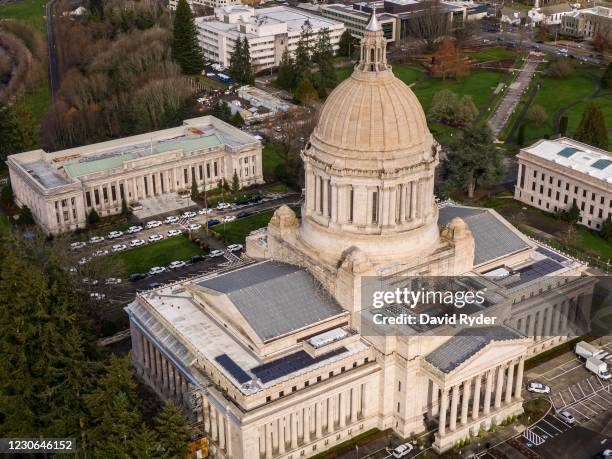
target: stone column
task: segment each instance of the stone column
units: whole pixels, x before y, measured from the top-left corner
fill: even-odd
[[[211,436],[213,441],[217,441],[218,439],[218,417],[217,412],[215,407],[211,405]],[[266,440],[266,444],[267,446],[268,439],[267,437]]]
[[[417,199],[419,199],[419,197],[417,192],[418,186],[417,188],[417,183],[418,182],[414,181],[410,183],[410,220],[414,220],[416,217],[417,203]]]
[[[351,424],[356,422],[357,420],[357,413],[358,409],[357,404],[358,404],[357,391],[357,387],[353,387],[351,390],[351,408],[350,412],[351,420]]]
[[[495,395],[495,400],[494,405],[496,409],[501,407],[502,393],[504,377],[504,369],[505,371],[504,365],[500,365],[497,370],[497,377]]]
[[[228,416],[227,420],[226,429],[226,450],[228,457],[232,457],[233,452],[232,449],[232,424]]]
[[[515,381],[515,393],[514,395],[518,401],[521,399],[521,395],[523,375],[524,367],[524,358],[522,355],[519,359],[517,373]]]
[[[203,408],[204,414],[203,412],[204,422],[204,432],[210,435],[211,431],[211,418],[210,420],[211,412],[211,407],[209,402],[205,399],[203,404]]]
[[[332,182],[331,189],[332,193],[331,202],[332,207],[331,212],[331,218],[334,223],[338,221],[339,205],[338,192],[338,188],[336,184]]]
[[[334,429],[334,398],[330,397],[327,400],[327,405],[328,409],[327,416],[327,425],[328,433],[332,432]]]
[[[225,438],[225,417],[219,413],[218,412],[219,434],[219,445],[220,449],[224,450],[226,445]]]
[[[339,427],[342,428],[345,426],[346,422],[346,393],[342,391],[339,395]]]
[[[315,406],[315,436],[317,439],[322,437],[322,402],[317,402]]]
[[[451,431],[455,430],[456,426],[457,415],[457,411],[459,392],[459,386],[458,384],[452,387],[452,396],[450,414],[450,419],[449,428]]]
[[[463,425],[467,424],[468,418],[468,405],[470,396],[471,382],[470,380],[465,380],[463,384],[462,404],[461,415],[461,424]]]
[[[285,422],[286,420],[284,416],[278,419],[278,448],[279,454],[284,454],[285,450],[286,441],[285,440]]]
[[[293,449],[297,448],[298,442],[298,423],[297,414],[298,413],[295,412],[291,413],[291,448]]]
[[[446,419],[448,404],[448,389],[442,387],[441,399],[440,397],[439,432],[439,436],[444,436],[446,431]]]
[[[271,459],[272,457],[272,439],[271,424],[268,422],[265,427],[265,435],[266,453],[266,457],[267,459]]]
[[[399,196],[399,200],[397,200],[396,205],[399,206],[399,219],[400,223],[405,221],[406,217],[406,187],[404,184],[400,184],[399,186],[398,184]]]
[[[323,216],[328,217],[329,215],[329,179],[328,178],[322,180],[322,187],[323,205],[322,212]]]
[[[484,415],[488,415],[490,413],[491,397],[493,377],[493,370],[488,370],[486,376],[485,398],[484,399],[483,411]]]
[[[310,440],[310,407],[305,407],[304,410],[304,414],[303,435],[303,441],[307,444]]]
[[[476,420],[478,418],[480,405],[481,380],[481,375],[477,375],[475,378],[475,383],[473,399],[472,410],[472,419]]]
[[[513,361],[514,362],[510,362],[508,369],[508,374],[506,383],[505,396],[505,403],[510,403],[512,399],[512,392],[513,382],[514,370],[515,362]]]

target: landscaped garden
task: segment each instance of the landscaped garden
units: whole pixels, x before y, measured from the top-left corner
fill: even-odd
[[[232,222],[224,224],[222,223],[213,227],[212,231],[221,237],[227,244],[234,243],[244,244],[246,237],[253,231],[260,228],[266,227],[273,215],[273,211],[269,211],[256,214],[236,220]],[[299,217],[300,214],[300,208],[293,208],[293,209]]]
[[[202,255],[206,253],[201,248],[184,236],[178,236],[162,240],[162,241],[127,250],[111,256],[111,262],[113,266],[122,266],[126,275],[137,273],[146,273],[151,267],[158,266],[164,267],[169,265],[172,261],[179,260],[187,261],[192,255]]]

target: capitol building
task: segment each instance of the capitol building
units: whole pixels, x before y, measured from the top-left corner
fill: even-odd
[[[586,265],[530,240],[491,209],[435,204],[434,175],[441,151],[428,128],[424,111],[410,88],[395,77],[386,61],[386,41],[374,15],[362,38],[360,60],[351,76],[335,89],[324,104],[317,126],[302,153],[305,172],[305,198],[299,218],[288,206],[279,207],[267,227],[251,233],[246,242],[247,254],[241,262],[217,272],[137,294],[126,310],[130,318],[134,363],[138,373],[162,398],[176,400],[203,429],[218,457],[260,459],[310,457],[371,429],[390,429],[404,438],[435,429],[433,448],[439,453],[521,412],[525,359],[568,339],[586,310],[595,279],[585,274]],[[473,328],[448,326],[430,327],[405,325],[390,332],[371,331],[371,285],[390,285],[402,279],[424,279],[436,276],[486,293],[484,303],[463,309],[467,314],[498,318],[494,324]],[[435,316],[436,311],[430,307],[419,311]]]

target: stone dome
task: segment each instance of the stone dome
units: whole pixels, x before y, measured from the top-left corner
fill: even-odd
[[[343,82],[331,93],[323,107],[318,124],[311,138],[311,143],[316,149],[340,158],[365,160],[363,159],[389,160],[400,159],[425,152],[430,153],[433,141],[422,106],[410,88],[393,75],[391,68],[387,67],[384,71],[368,72],[356,68],[351,76]]]

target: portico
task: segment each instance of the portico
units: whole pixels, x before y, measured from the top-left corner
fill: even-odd
[[[446,450],[462,439],[477,435],[480,430],[488,430],[492,425],[496,425],[509,417],[523,412],[521,393],[524,368],[524,355],[531,340],[516,335],[508,329],[508,334],[495,338],[491,336],[469,337],[472,341],[489,342],[484,347],[472,354],[475,348],[471,350],[464,346],[467,336],[457,335],[427,356],[422,362],[423,375],[428,379],[428,389],[431,399],[438,402],[437,410],[434,402],[428,414],[431,418],[437,411],[439,427],[435,438],[434,447],[438,452]],[[446,360],[450,354],[463,361],[453,368],[457,361]],[[501,327],[492,327],[484,333],[498,332]]]

